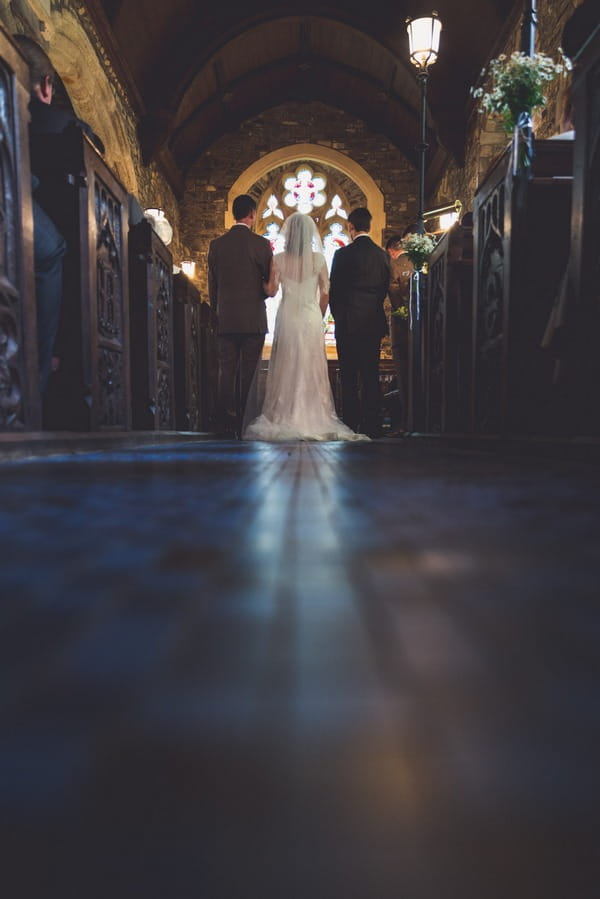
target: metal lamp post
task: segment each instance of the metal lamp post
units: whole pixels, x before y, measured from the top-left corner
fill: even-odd
[[[437,61],[442,24],[434,10],[430,17],[406,20],[409,43],[410,60],[417,67],[417,79],[419,83],[421,96],[420,129],[420,142],[416,146],[419,156],[419,178],[417,228],[417,232],[421,234],[425,233],[424,220],[425,167],[425,154],[428,147],[426,140],[427,102],[427,89],[428,67]]]
[[[406,20],[409,43],[410,60],[416,66],[421,98],[420,123],[420,140],[416,147],[418,154],[418,206],[416,228],[418,234],[425,234],[425,156],[428,146],[426,140],[428,67],[437,61],[442,25],[434,10],[429,17]],[[421,429],[425,418],[425,379],[421,307],[423,292],[423,273],[419,267],[411,280],[410,315],[411,342],[410,361],[410,378],[411,386],[408,413],[409,431],[414,432]]]

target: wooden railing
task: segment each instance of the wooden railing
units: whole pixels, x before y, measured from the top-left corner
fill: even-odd
[[[0,29],[0,430],[38,430],[41,425],[41,407],[39,383],[33,254],[33,234],[28,139],[29,74],[26,64],[6,34]]]

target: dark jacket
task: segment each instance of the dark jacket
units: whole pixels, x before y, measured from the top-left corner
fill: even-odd
[[[387,333],[387,322],[384,310],[384,301],[388,293],[390,274],[389,258],[387,253],[373,242],[370,237],[364,235],[356,238],[351,244],[336,251],[333,258],[330,280],[330,308],[335,321],[336,338],[348,334],[362,333],[382,337]]]
[[[63,134],[71,129],[83,131],[92,141],[98,150],[103,154],[105,149],[103,143],[86,122],[78,118],[68,110],[58,106],[44,103],[36,97],[32,97],[29,104],[30,116],[29,132],[32,154],[32,171],[38,176],[38,170],[43,170],[46,166],[44,158],[46,152],[53,153],[54,149],[49,136]]]
[[[208,281],[210,302],[218,317],[218,333],[266,333],[267,321],[263,281],[268,281],[272,257],[271,245],[267,239],[256,234],[243,224],[233,226],[228,232],[211,242],[208,257]]]

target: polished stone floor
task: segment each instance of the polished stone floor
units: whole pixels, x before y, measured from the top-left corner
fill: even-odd
[[[266,445],[203,441],[26,459],[0,465],[0,544],[2,551],[0,622],[0,790],[2,798],[0,889],[6,899],[538,899],[589,899],[600,894],[599,828],[600,465],[445,448],[423,440],[387,440],[367,445],[315,444]]]

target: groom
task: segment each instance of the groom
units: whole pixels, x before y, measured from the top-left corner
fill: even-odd
[[[264,285],[269,279],[272,260],[272,250],[268,240],[251,232],[256,216],[256,202],[248,194],[234,198],[232,210],[235,224],[228,232],[211,242],[208,255],[208,283],[211,308],[217,313],[218,343],[218,413],[217,430],[223,436],[239,436],[247,397],[253,375],[261,357],[267,326]],[[239,403],[236,399],[236,382],[239,383]]]
[[[369,236],[372,216],[366,207],[358,207],[347,216],[352,243],[337,250],[333,257],[330,279],[330,307],[335,323],[335,333],[341,378],[342,396],[342,420],[354,430],[360,430],[373,438],[381,437],[382,400],[379,382],[379,361],[381,340],[387,332],[387,320],[384,311],[384,301],[388,292],[390,276],[390,265],[388,256]]]

